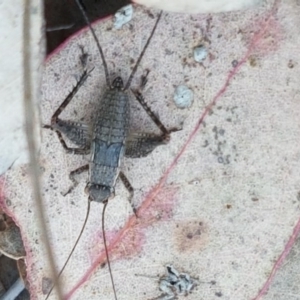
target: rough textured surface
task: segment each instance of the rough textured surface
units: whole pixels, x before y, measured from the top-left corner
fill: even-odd
[[[143,96],[167,127],[177,126],[183,120],[183,130],[173,134],[170,144],[158,148],[145,159],[126,159],[123,167],[135,189],[135,203],[140,205],[140,219],[136,220],[126,199],[128,195],[122,184],[117,184],[116,197],[108,204],[106,224],[115,281],[119,299],[150,299],[159,296],[159,277],[164,275],[166,265],[171,264],[181,273],[187,273],[201,282],[186,299],[275,299],[296,300],[299,294],[299,277],[300,269],[296,239],[300,230],[299,176],[300,160],[299,139],[300,129],[298,118],[300,112],[299,85],[299,18],[300,8],[296,1],[269,3],[253,11],[214,15],[190,15],[165,14],[139,70],[138,77],[146,68],[150,69],[149,81]],[[47,214],[51,232],[48,237],[52,243],[58,269],[62,266],[80,230],[84,217],[87,198],[83,191],[87,175],[80,176],[80,184],[72,194],[63,199],[60,193],[69,187],[68,173],[86,162],[86,157],[66,155],[55,135],[45,130],[41,152],[41,175]],[[103,92],[104,80],[100,59],[90,34],[83,32],[67,42],[46,62],[43,83],[42,120],[46,123],[80,76],[82,71],[79,61],[81,43],[89,54],[88,64],[96,68],[64,116],[65,118],[88,121]],[[63,288],[74,299],[112,299],[113,295],[107,269],[99,266],[105,261],[100,230],[102,205],[93,202],[91,215],[83,238],[63,277]],[[36,221],[33,216],[31,193],[26,167],[6,172],[4,183],[6,202],[21,226],[29,255],[27,260],[32,293],[42,299],[42,283],[49,275],[37,235]],[[146,11],[138,9],[131,22],[120,31],[113,30],[112,19],[97,24],[97,35],[101,39],[111,74],[127,78],[132,61],[136,59],[155,21]],[[174,87],[180,84],[187,84],[194,89],[194,103],[191,109],[178,110],[172,102]],[[132,100],[133,128],[156,131],[155,127],[136,102]],[[209,56],[202,65],[193,61],[193,49],[204,40],[209,42]],[[262,294],[271,285],[266,297]]]
[[[149,7],[166,10],[167,11],[189,13],[215,13],[245,9],[253,7],[262,4],[265,0],[174,0],[170,1],[166,0],[134,0],[133,2],[144,5]]]

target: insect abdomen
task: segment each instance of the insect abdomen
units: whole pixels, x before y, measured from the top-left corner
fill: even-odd
[[[125,141],[127,136],[129,125],[130,111],[128,94],[122,91],[110,90],[105,93],[101,107],[94,126],[95,129],[92,142],[91,153],[90,171],[89,178],[89,183],[94,184],[101,185],[113,188],[119,172],[120,162],[124,156],[125,148]]]
[[[128,94],[125,92],[114,90],[110,90],[105,93],[101,107],[94,127],[95,129],[94,138],[111,143],[120,142],[124,142],[127,136],[128,130],[129,129],[130,111]]]

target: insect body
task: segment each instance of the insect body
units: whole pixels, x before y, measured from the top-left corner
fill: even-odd
[[[105,209],[109,199],[113,197],[117,178],[120,178],[130,193],[130,201],[133,196],[133,188],[123,172],[120,169],[120,164],[124,156],[133,158],[145,156],[151,152],[159,145],[165,144],[169,141],[171,132],[178,129],[167,130],[160,121],[146,104],[140,90],[132,90],[135,97],[162,132],[161,134],[156,134],[140,132],[129,133],[130,114],[129,97],[129,88],[133,77],[158,24],[161,14],[159,16],[145,46],[138,59],[125,86],[121,77],[116,77],[111,85],[109,80],[108,71],[102,50],[94,31],[79,1],[77,3],[81,10],[89,26],[97,44],[102,59],[106,77],[107,88],[101,101],[100,107],[96,110],[95,121],[91,129],[86,125],[81,123],[70,121],[66,121],[59,119],[59,115],[68,104],[85,81],[91,71],[85,71],[73,90],[67,97],[53,115],[51,119],[51,125],[43,126],[55,130],[63,147],[68,153],[79,154],[90,154],[90,159],[89,164],[83,166],[71,172],[70,177],[74,184],[67,193],[71,192],[77,184],[74,176],[84,171],[89,171],[88,181],[85,190],[88,195],[88,206],[87,213],[83,227],[68,258],[59,274],[61,274],[69,260],[84,230],[88,218],[91,201],[100,202],[104,204],[102,215],[102,227],[104,244],[112,283],[116,300],[117,298],[112,275],[106,242],[104,227],[104,217]],[[69,148],[63,138],[63,135],[80,147],[78,148]],[[142,83],[142,87],[145,83],[145,77]]]
[[[114,194],[114,187],[118,176],[120,172],[119,167],[125,152],[125,143],[129,128],[130,112],[129,101],[127,92],[122,91],[123,86],[123,82],[121,78],[117,76],[112,85],[112,89],[108,90],[102,99],[103,103],[97,116],[94,129],[91,146],[91,160],[89,166],[89,180],[85,190],[88,193],[90,200],[98,202],[104,202],[111,196]]]

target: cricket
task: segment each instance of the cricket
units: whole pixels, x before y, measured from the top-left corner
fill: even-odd
[[[59,116],[68,105],[78,91],[88,79],[93,69],[87,70],[86,68],[73,89],[52,116],[50,125],[44,125],[44,128],[53,130],[57,135],[62,146],[67,153],[77,155],[89,155],[89,163],[70,172],[69,178],[73,184],[64,195],[71,193],[78,183],[75,177],[79,174],[88,171],[88,176],[85,191],[88,203],[86,215],[82,228],[70,253],[59,273],[58,278],[62,274],[83,234],[89,215],[91,201],[103,203],[102,216],[102,233],[108,268],[115,300],[118,298],[111,267],[105,233],[105,211],[109,200],[113,198],[116,192],[115,188],[117,179],[120,179],[129,193],[128,199],[135,215],[138,219],[138,211],[132,203],[134,189],[121,168],[124,157],[134,158],[145,157],[154,150],[157,146],[167,144],[170,140],[171,133],[180,129],[176,128],[167,129],[147,104],[142,94],[143,88],[146,84],[149,71],[142,77],[140,86],[136,89],[131,89],[131,84],[140,63],[152,39],[163,12],[159,12],[152,30],[126,82],[118,75],[111,83],[108,68],[102,48],[83,6],[80,0],[76,0],[77,5],[81,12],[92,34],[100,54],[105,75],[106,85],[98,89],[105,89],[105,93],[99,101],[99,107],[95,107],[96,117],[92,125],[79,122],[59,119]],[[129,127],[131,118],[129,101],[131,96],[135,98],[160,130],[162,134],[157,134],[146,132],[131,132]],[[78,147],[74,148],[69,147],[65,139],[70,141]],[[55,286],[53,285],[47,295],[46,300],[50,295]]]

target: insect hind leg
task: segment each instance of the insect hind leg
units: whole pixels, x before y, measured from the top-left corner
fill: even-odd
[[[90,71],[84,70],[84,71],[79,80],[73,89],[68,95],[66,98],[58,108],[53,115],[51,119],[51,126],[53,126],[56,122],[57,124],[58,117],[67,106],[73,98],[85,81],[89,75],[93,70],[92,68]]]
[[[181,128],[175,128],[167,129],[147,104],[141,92],[141,91],[145,86],[147,82],[147,77],[149,73],[149,70],[146,70],[146,74],[142,76],[141,81],[140,88],[135,90],[131,89],[132,92],[137,100],[141,105],[146,112],[162,133],[161,134],[157,134],[140,132],[129,134],[126,140],[125,157],[136,158],[144,157],[151,153],[156,147],[161,145],[166,144],[170,141],[170,137],[171,133],[177,131],[181,130]]]
[[[64,131],[59,129],[63,123],[64,125],[66,136],[68,136],[67,129],[68,121],[59,120],[59,116],[62,112],[67,106],[73,98],[85,81],[93,69],[89,71],[85,70],[81,76],[79,80],[73,89],[62,103],[58,108],[53,115],[51,119],[51,125],[44,125],[43,128],[50,129],[54,130],[58,136],[60,143],[67,153],[77,154],[82,155],[89,154],[90,150],[90,146],[88,142],[81,148],[74,148],[68,147],[63,137],[61,131]],[[80,126],[71,125],[71,122],[69,125],[71,131],[77,130],[81,136],[84,135],[83,126],[81,131]],[[80,142],[76,143],[80,145]]]
[[[125,156],[131,158],[139,158],[147,156],[149,154],[158,146],[166,144],[169,142],[170,136],[167,136],[167,137],[163,134],[160,135],[151,133],[136,132],[129,135],[126,140],[126,145]]]
[[[181,130],[181,128],[176,128],[176,127],[169,129],[167,129],[159,119],[153,112],[149,106],[147,104],[140,90],[133,90],[134,89],[131,90],[137,100],[138,101],[149,116],[159,129],[161,130],[162,134],[160,137],[165,139],[167,143],[170,138],[170,133],[175,132]]]

